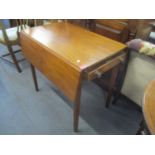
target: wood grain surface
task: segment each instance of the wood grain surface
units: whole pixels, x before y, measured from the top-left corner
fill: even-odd
[[[149,130],[152,133],[150,134],[155,134],[155,80],[154,80],[150,82],[147,86],[145,90],[143,102],[143,111],[145,120]]]
[[[71,101],[75,101],[77,97],[79,85],[81,82],[82,73],[87,69],[95,66],[103,61],[113,58],[120,54],[125,47],[126,49],[126,45],[102,36],[84,29],[84,28],[79,27],[66,22],[62,23],[54,23],[49,25],[34,27],[36,28],[31,28],[21,32],[20,37],[22,49],[24,54],[26,58],[50,80],[68,97]]]
[[[38,27],[26,30],[24,35],[27,35],[47,48],[51,50],[52,54],[54,54],[79,70],[82,70],[109,57],[118,53],[125,48],[126,48],[126,45],[110,39],[89,31],[83,28],[65,22],[63,23],[55,23],[48,25]]]

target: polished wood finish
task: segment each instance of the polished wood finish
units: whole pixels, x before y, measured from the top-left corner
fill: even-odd
[[[21,33],[21,42],[23,51],[28,60],[30,60],[35,67],[39,68],[46,75],[47,73],[48,78],[58,85],[64,92],[72,101],[75,101],[77,90],[77,86],[79,83],[79,79],[81,72],[104,60],[108,59],[113,56],[117,54],[126,47],[125,45],[94,33],[68,23],[54,23],[49,25],[41,26],[34,28],[28,29]],[[70,81],[70,89],[66,83],[66,81]],[[67,75],[63,78],[62,75]],[[47,51],[46,53],[43,51]]]
[[[128,20],[126,19],[115,19],[111,20],[107,19],[98,19],[97,18],[96,23],[104,25],[108,27],[112,27],[110,28],[121,31],[126,28],[127,22],[128,24]]]
[[[74,24],[78,26],[80,26],[87,29],[89,28],[89,20],[87,19],[67,19],[67,22]]]
[[[132,39],[136,38],[147,39],[147,38],[149,34],[151,29],[149,28],[151,27],[150,22],[151,22],[155,21],[155,20],[151,19],[95,19],[89,21],[91,30],[95,32],[105,36],[121,42],[126,42]]]
[[[110,70],[114,67],[118,65],[123,62],[124,62],[126,54],[123,54],[119,56],[111,60],[110,60],[104,64],[98,67],[93,70],[88,72],[86,76],[88,77],[85,77],[89,80],[92,80],[99,77],[99,78],[102,76],[99,76],[106,72]]]
[[[73,122],[73,126],[74,132],[77,132],[78,130],[79,117],[80,113],[80,109],[81,99],[81,95],[82,81],[82,74],[80,77],[80,81],[78,86],[77,89],[78,89],[76,98],[74,108],[74,115],[73,120],[74,118]]]
[[[137,27],[136,38],[139,38],[144,40],[148,40],[153,27],[151,27],[153,26],[149,23],[155,21],[154,19],[140,19],[138,20],[137,21]]]
[[[144,93],[143,106],[142,105],[143,110],[144,118],[148,128],[151,134],[155,134],[155,80],[154,80],[150,82],[147,86]]]
[[[63,23],[55,23],[25,30],[20,35],[21,43],[23,52],[26,58],[50,80],[72,101],[75,103],[74,112],[74,131],[77,131],[78,127],[78,122],[80,110],[80,103],[81,85],[82,81],[86,76],[86,72],[88,75],[95,70],[99,69],[101,73],[105,72],[105,69],[100,70],[100,67],[109,62],[115,62],[116,60],[120,63],[123,56],[123,51],[127,46],[123,44],[102,36],[66,22]],[[116,64],[111,67],[107,69],[110,69],[119,63],[115,63]]]
[[[90,20],[90,22],[89,22],[91,26],[90,27],[91,30],[97,33],[115,40],[122,42],[126,42],[134,38],[136,35],[137,30],[136,29],[136,20],[122,19],[93,19],[95,20]],[[125,67],[125,63],[120,67],[124,69],[120,69],[119,74],[117,78],[116,85],[115,83],[116,88],[113,94],[113,95],[117,93],[118,95],[120,92],[120,90],[122,86],[123,81],[125,76],[120,76],[125,74],[124,73],[126,72],[124,65]],[[99,86],[105,90],[108,90],[110,86],[109,85],[109,78],[106,77],[109,77],[110,71],[106,73],[99,79],[94,81],[99,85]],[[127,61],[127,60],[128,59],[124,60]]]
[[[77,92],[77,88],[79,84],[80,76],[80,71],[79,71],[74,67],[55,55],[54,52],[52,55],[52,50],[50,50],[39,43],[35,41],[31,40],[32,39],[22,33],[21,35],[21,39],[22,51],[23,51],[25,56],[30,62],[32,64],[38,69],[45,75],[46,75],[48,79],[52,81],[58,86],[60,90],[62,90],[65,95],[72,101],[75,101]]]
[[[82,70],[93,65],[118,53],[127,46],[123,44],[102,36],[79,27],[73,25],[68,23],[53,23],[53,24],[37,27],[38,28],[27,29],[24,34],[29,37],[29,36],[40,44],[41,44],[45,45],[43,46],[49,49],[50,53],[54,54],[73,66],[78,70]]]
[[[92,25],[91,27],[93,31],[100,34],[113,39],[121,42],[125,42],[128,41],[130,34],[129,26],[127,25],[129,25],[129,21],[126,19],[112,19],[114,20],[110,19],[96,19],[92,21]]]

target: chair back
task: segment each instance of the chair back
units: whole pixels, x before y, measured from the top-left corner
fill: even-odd
[[[95,19],[97,20],[92,20],[91,23],[91,30],[95,32],[105,36],[112,39],[122,42],[124,42],[128,41],[129,37],[129,33],[130,33],[128,26],[129,26],[129,21],[126,19],[113,19],[115,20],[109,19]]]
[[[16,19],[14,20],[16,25],[16,29],[15,27],[12,28],[15,28],[10,31],[16,31],[15,33],[17,36],[17,40],[15,42],[11,42],[9,41],[9,37],[7,33],[7,30],[4,25],[2,19],[0,19],[0,28],[2,31],[2,33],[4,40],[3,44],[9,45],[14,44],[19,44],[19,35],[20,31],[24,30],[29,26],[35,26],[42,25],[43,20],[41,19]],[[9,27],[8,29],[10,29]]]
[[[0,29],[2,32],[2,34],[7,45],[8,43],[9,45],[9,39],[6,32],[6,29],[3,23],[2,19],[0,19]]]
[[[17,31],[20,32],[18,31],[26,29],[26,27],[28,24],[28,19],[16,19]]]
[[[144,40],[148,40],[151,32],[152,30],[151,20],[147,19],[139,19],[137,25],[137,29],[136,38],[140,38]]]

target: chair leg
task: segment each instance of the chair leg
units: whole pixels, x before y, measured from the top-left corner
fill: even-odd
[[[119,83],[118,81],[117,91],[115,96],[112,102],[112,104],[115,104],[119,99],[121,95],[121,89],[122,89],[126,74],[129,60],[130,56],[129,50],[128,52],[127,50],[127,54],[124,62],[121,66],[118,79]]]
[[[33,65],[31,63],[30,65],[32,73],[32,77],[34,82],[35,88],[35,89],[38,93],[39,90],[37,80],[35,69]]]
[[[18,62],[14,53],[11,46],[7,46],[8,48],[8,50],[10,54],[15,65],[18,72],[21,73],[22,71],[19,66]]]
[[[112,69],[111,79],[110,80],[110,84],[108,89],[108,93],[106,101],[106,107],[108,108],[110,104],[113,93],[113,89],[115,85],[116,80],[119,69],[119,65],[115,67]]]
[[[113,101],[112,99],[112,104],[116,104],[116,103],[120,98],[121,95],[119,91],[118,94],[114,96]]]
[[[137,132],[136,131],[136,135],[142,135],[142,131],[145,129],[145,125],[143,119],[140,124],[140,126]]]
[[[142,118],[142,122],[141,120],[139,127],[140,126],[137,132],[136,131],[136,135],[150,135],[151,134],[148,128],[144,119],[145,118]]]

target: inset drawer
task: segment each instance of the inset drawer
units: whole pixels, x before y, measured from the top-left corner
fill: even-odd
[[[108,71],[114,67],[124,62],[125,60],[126,54],[122,54],[121,56],[116,56],[118,57],[114,58],[113,59],[108,61],[102,65],[101,65],[89,72],[86,72],[86,76],[85,74],[86,79],[91,80],[95,79],[96,78],[100,78],[102,74],[106,72],[107,71]]]

